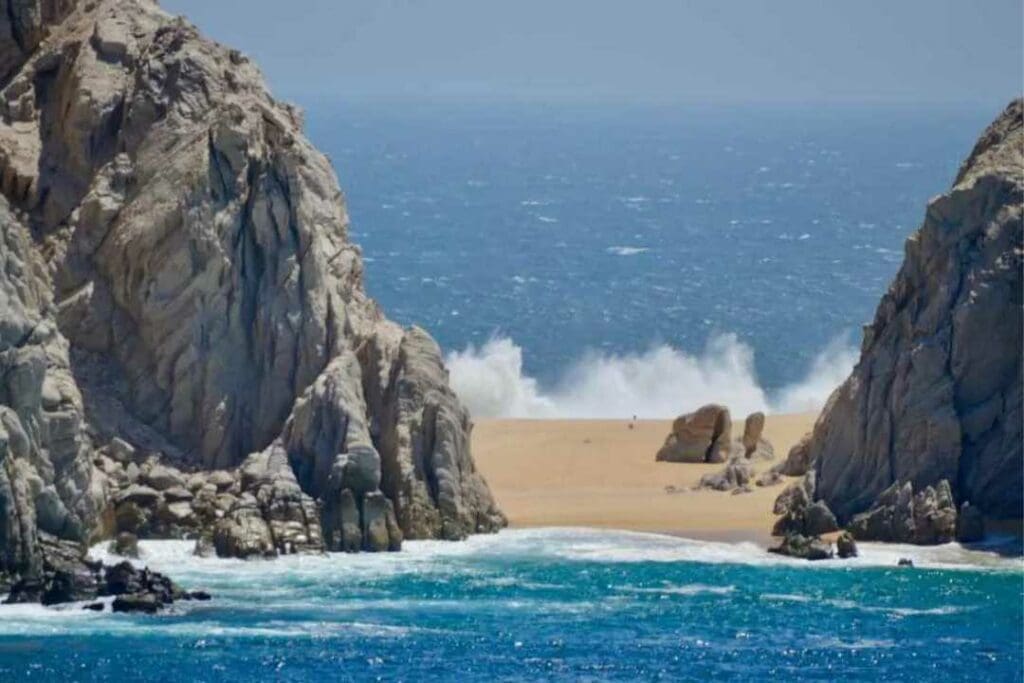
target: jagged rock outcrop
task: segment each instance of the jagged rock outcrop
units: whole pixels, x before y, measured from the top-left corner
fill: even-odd
[[[1016,100],[988,127],[961,168],[949,193],[930,201],[923,226],[908,239],[904,264],[878,307],[874,320],[865,330],[860,360],[849,378],[832,394],[807,443],[806,453],[791,457],[796,473],[805,457],[816,479],[815,496],[826,503],[841,524],[853,523],[857,533],[879,539],[930,543],[952,538],[957,508],[965,503],[988,516],[1020,519],[1024,510],[1024,455],[1022,451],[1022,284],[1024,193],[1024,133],[1022,100]],[[920,513],[914,490],[926,498]]]
[[[949,483],[943,479],[936,487],[927,487],[915,495],[912,484],[908,481],[901,485],[893,484],[880,495],[869,510],[854,516],[850,522],[848,529],[856,539],[886,541],[930,545],[950,542],[956,538],[957,513]]]
[[[227,553],[397,549],[403,538],[461,538],[506,524],[469,453],[470,418],[448,386],[440,351],[425,332],[390,323],[364,292],[361,253],[348,239],[345,205],[330,163],[303,136],[300,112],[271,98],[256,67],[240,53],[215,44],[149,0],[7,0],[0,16],[0,480],[0,573],[11,578],[40,570],[37,529],[78,543],[127,531],[142,536],[198,536]]]
[[[106,596],[116,596],[111,605],[112,611],[153,613],[178,600],[210,600],[210,595],[204,591],[185,591],[165,576],[148,568],[138,569],[126,560],[112,566],[88,559],[81,544],[56,538],[40,531],[37,539],[40,561],[39,571],[25,575],[12,585],[5,602],[10,604],[39,602],[48,605],[87,601]],[[101,602],[85,605],[85,609],[101,611],[105,608]]]

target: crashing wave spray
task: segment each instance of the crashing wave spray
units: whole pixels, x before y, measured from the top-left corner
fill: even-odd
[[[572,365],[552,388],[542,388],[537,380],[523,373],[523,350],[510,338],[496,336],[480,347],[470,346],[447,356],[452,386],[476,417],[561,418],[620,418],[635,415],[644,418],[670,418],[710,402],[723,403],[738,414],[760,411],[779,413],[818,411],[831,393],[849,374],[859,355],[842,337],[834,340],[816,356],[803,380],[783,388],[770,398],[757,380],[753,349],[732,333],[711,337],[702,353],[694,356],[667,345],[658,345],[643,353],[618,355],[589,352]]]

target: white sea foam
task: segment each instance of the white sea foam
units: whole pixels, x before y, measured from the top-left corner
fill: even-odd
[[[509,338],[496,336],[481,346],[450,353],[447,358],[453,387],[476,417],[566,418],[622,418],[636,415],[642,418],[669,418],[711,402],[723,403],[740,416],[757,410],[778,413],[812,411],[821,407],[831,392],[847,377],[858,355],[843,337],[833,341],[815,358],[803,379],[769,396],[759,384],[754,367],[754,350],[731,333],[712,337],[701,354],[692,355],[667,345],[658,345],[643,353],[622,355],[588,352],[569,368],[554,386],[542,387],[537,380],[524,373],[522,348]]]
[[[643,587],[627,586],[615,587],[616,591],[641,594],[653,594],[667,596],[691,596],[707,594],[716,595],[725,595],[735,591],[736,587],[731,585],[725,586],[716,586],[704,584],[687,584],[683,585],[666,585],[658,587]]]
[[[401,621],[409,611],[462,612],[468,609],[542,611],[576,614],[598,610],[616,611],[633,594],[651,593],[666,596],[728,595],[744,589],[738,586],[697,583],[631,584],[612,587],[612,595],[594,600],[549,600],[514,591],[565,588],[557,585],[503,580],[496,567],[515,567],[518,561],[633,564],[644,562],[689,562],[759,566],[784,566],[803,571],[847,571],[863,567],[889,567],[896,571],[897,558],[910,557],[918,568],[1024,572],[1021,558],[971,551],[954,544],[926,548],[862,543],[858,559],[811,562],[772,555],[756,544],[712,542],[645,533],[572,528],[507,530],[498,534],[474,536],[463,542],[409,541],[401,553],[301,555],[254,561],[194,557],[188,541],[141,541],[142,562],[193,589],[206,588],[216,596],[212,602],[177,602],[170,613],[141,621],[110,613],[82,610],[79,603],[52,609],[38,605],[0,605],[0,634],[27,635],[160,632],[199,638],[244,636],[333,638],[405,635],[420,627]],[[849,599],[783,593],[760,595],[763,601],[819,602],[831,608],[881,613],[895,619],[956,614],[976,607],[947,605],[915,607],[863,604]],[[491,597],[395,596],[387,588],[391,579],[406,577],[509,589]],[[243,623],[219,621],[224,611],[252,613],[251,619]],[[102,545],[92,548],[92,556],[109,562],[119,560]],[[176,614],[193,617],[183,621]]]
[[[606,251],[611,254],[621,256],[630,256],[644,253],[650,250],[646,247],[628,246],[611,246],[606,249]]]

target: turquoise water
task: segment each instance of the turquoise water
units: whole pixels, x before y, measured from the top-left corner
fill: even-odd
[[[193,588],[207,588],[216,596],[213,602],[183,606],[159,617],[137,617],[27,606],[0,607],[0,672],[6,680],[364,680],[635,680],[639,679],[824,680],[1022,680],[1022,560],[964,551],[955,545],[929,549],[869,546],[855,563],[807,564],[771,557],[755,546],[707,543],[654,535],[565,529],[506,532],[461,543],[417,542],[400,555],[293,557],[267,563],[191,559],[188,542],[144,542],[145,561]],[[896,569],[896,560],[905,554],[915,558],[916,570]]]

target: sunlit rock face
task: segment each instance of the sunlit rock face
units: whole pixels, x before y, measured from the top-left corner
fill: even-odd
[[[8,575],[32,569],[35,529],[78,540],[115,533],[126,519],[156,533],[196,532],[211,539],[218,524],[219,547],[249,547],[262,541],[230,536],[266,533],[274,552],[325,548],[331,550],[396,549],[404,538],[454,538],[496,530],[506,523],[469,454],[470,417],[450,389],[438,347],[426,332],[390,323],[364,291],[361,252],[348,240],[344,201],[331,165],[304,137],[300,112],[271,98],[257,68],[242,54],[204,39],[195,28],[145,0],[7,0],[0,21],[0,414],[0,566]],[[119,494],[156,464],[172,466],[194,484],[128,500]]]
[[[842,524],[871,508],[884,491],[924,491],[930,486],[941,492],[946,484],[958,509],[966,503],[990,516],[1019,519],[1022,515],[1022,274],[1022,219],[1024,191],[1024,136],[1021,100],[1014,100],[984,133],[961,168],[951,190],[929,203],[923,226],[908,239],[904,264],[880,303],[873,322],[866,328],[860,360],[851,376],[830,398],[805,448],[817,481],[813,496],[826,502]],[[897,536],[915,539],[913,530]]]

